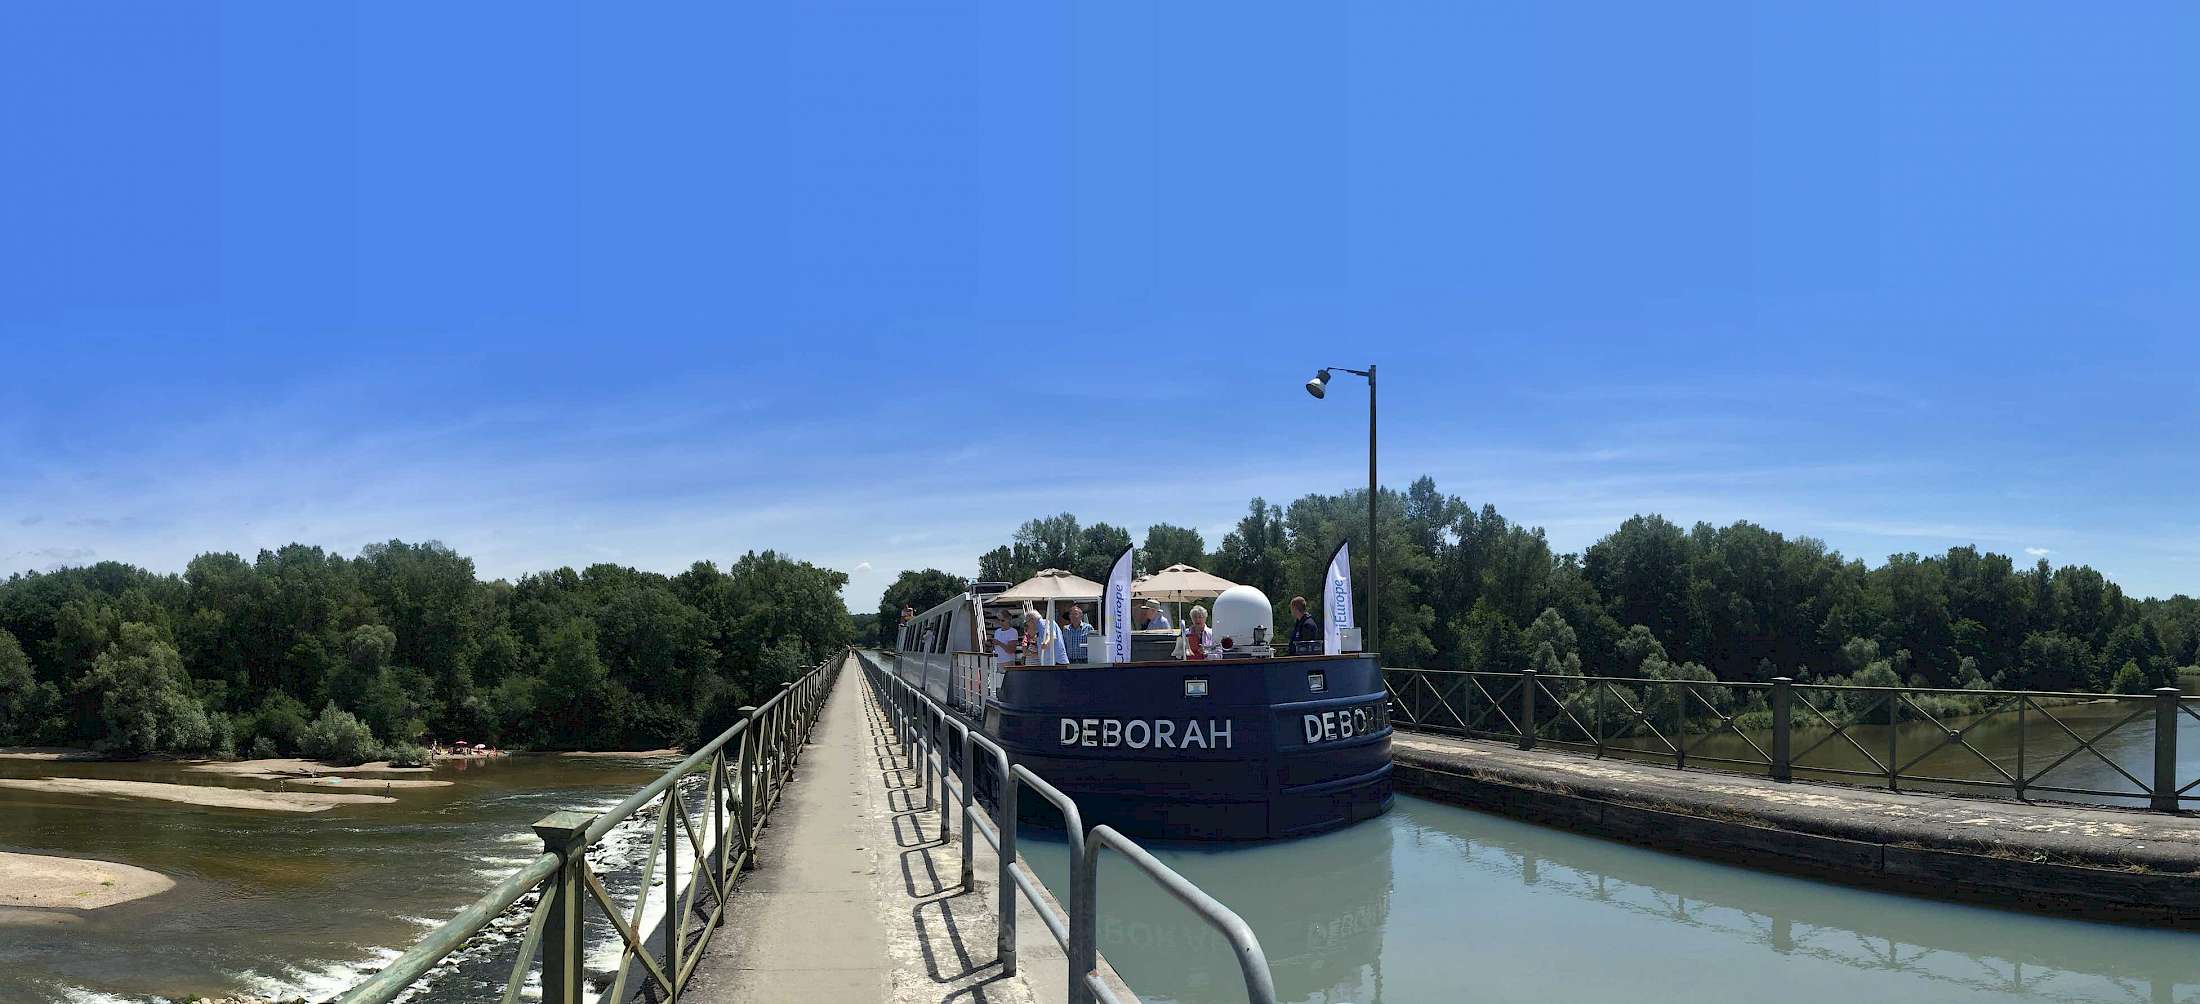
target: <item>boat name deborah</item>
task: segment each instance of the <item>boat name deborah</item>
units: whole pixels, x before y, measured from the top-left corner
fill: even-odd
[[[1322,742],[1349,739],[1389,727],[1389,700],[1385,698],[1355,707],[1304,714],[1303,719],[1306,743],[1310,745]]]
[[[1180,727],[1175,719],[1068,718],[1059,719],[1061,745],[1099,748],[1230,749],[1233,744],[1231,719],[1207,720],[1203,728],[1199,719],[1185,720]]]

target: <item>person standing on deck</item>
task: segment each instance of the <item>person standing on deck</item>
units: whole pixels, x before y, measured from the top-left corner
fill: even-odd
[[[1180,633],[1172,653],[1174,659],[1194,661],[1207,659],[1215,648],[1215,639],[1212,631],[1207,627],[1206,612],[1203,606],[1194,605],[1188,613],[1188,624]]]
[[[1005,665],[1015,662],[1019,655],[1022,639],[1022,633],[1014,624],[1013,614],[1003,610],[993,633],[993,650],[998,663]]]
[[[1290,636],[1290,654],[1307,654],[1299,646],[1309,642],[1319,646],[1324,640],[1323,626],[1310,615],[1308,601],[1302,596],[1295,596],[1288,602],[1294,618]]]
[[[1157,604],[1149,600],[1145,606],[1149,613],[1149,618],[1144,627],[1150,630],[1168,630],[1174,626],[1163,609]]]
[[[1091,629],[1083,620],[1082,606],[1071,602],[1066,611],[1066,623],[1059,627],[1058,632],[1062,640],[1065,663],[1080,663],[1086,661],[1088,652],[1088,641]]]
[[[1065,661],[1061,656],[1061,639],[1059,634],[1039,611],[1027,604],[1024,611],[1026,654],[1025,664],[1030,665],[1055,665]]]

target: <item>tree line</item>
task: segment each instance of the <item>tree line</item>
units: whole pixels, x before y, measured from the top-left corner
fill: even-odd
[[[417,757],[417,744],[428,737],[537,749],[644,748],[695,743],[734,723],[739,706],[758,702],[854,636],[840,592],[846,575],[770,552],[749,553],[723,570],[707,560],[671,576],[606,563],[483,582],[469,559],[438,543],[391,542],[367,546],[354,558],[299,543],[260,553],[251,562],[231,553],[201,554],[178,576],[115,562],[10,576],[0,587],[0,743],[87,746],[117,754],[308,755],[343,760]]]
[[[1934,555],[1894,554],[1874,568],[1806,536],[1791,537],[1750,522],[1683,527],[1657,515],[1635,515],[1577,555],[1553,551],[1542,529],[1511,523],[1491,506],[1472,507],[1423,476],[1402,492],[1385,489],[1378,498],[1382,617],[1379,642],[1388,666],[1760,682],[1779,676],[1821,682],[1966,688],[2135,692],[2168,684],[2200,663],[2200,599],[2135,599],[2090,566],[2030,563],[1965,545]],[[1283,507],[1253,498],[1244,517],[1210,550],[1198,531],[1162,523],[1148,528],[1137,564],[1142,573],[1181,561],[1263,590],[1275,604],[1280,633],[1290,595],[1318,596],[1324,567],[1337,541],[1351,539],[1355,584],[1367,588],[1366,493],[1309,494]],[[1065,513],[1026,521],[1009,542],[978,557],[979,578],[1014,582],[1051,566],[1099,580],[1131,537],[1128,530]],[[889,589],[877,617],[883,644],[902,601],[920,610],[964,588],[962,579],[931,569],[906,573]]]

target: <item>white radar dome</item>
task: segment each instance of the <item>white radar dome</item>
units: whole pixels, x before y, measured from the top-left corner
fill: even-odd
[[[1271,603],[1262,591],[1249,585],[1236,585],[1223,592],[1214,600],[1210,625],[1218,644],[1227,637],[1236,649],[1244,649],[1259,644],[1272,644],[1273,614]]]

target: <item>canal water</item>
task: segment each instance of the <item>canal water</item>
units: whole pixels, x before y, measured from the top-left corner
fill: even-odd
[[[2200,935],[2038,917],[1846,888],[1719,865],[1557,831],[1420,799],[1401,797],[1392,813],[1340,832],[1281,844],[1229,849],[1155,848],[1158,856],[1246,918],[1262,939],[1283,1000],[1305,1003],[1615,1001],[1642,1004],[1768,999],[1793,1004],[1878,1002],[2095,1001],[2153,1004],[2200,1001]],[[1234,1004],[1244,999],[1233,957],[1220,937],[1120,858],[1109,856],[1099,868],[1099,948],[1136,992],[1153,1004]],[[1018,844],[1058,897],[1067,890],[1066,850],[1059,838],[1031,833]]]
[[[444,765],[432,777],[455,782],[449,787],[395,791],[395,804],[341,806],[311,814],[223,810],[144,800],[65,796],[0,788],[0,849],[111,860],[152,869],[177,879],[175,890],[137,902],[64,916],[67,922],[0,916],[0,1003],[145,1001],[242,992],[320,1000],[351,984],[540,852],[529,824],[557,809],[607,810],[671,763],[524,755]],[[55,763],[0,759],[0,777],[87,777],[267,788],[272,784],[189,771],[176,764]],[[422,1004],[479,999],[466,986],[495,965],[475,959],[414,1000]],[[608,853],[637,855],[647,847],[648,831],[622,833]],[[613,879],[614,893],[630,897],[633,883]]]

